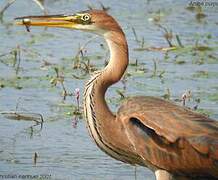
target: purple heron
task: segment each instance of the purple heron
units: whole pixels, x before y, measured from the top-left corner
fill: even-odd
[[[97,72],[85,86],[84,97],[84,112],[88,130],[90,135],[100,149],[112,157],[123,162],[133,165],[139,165],[147,167],[154,172],[157,180],[164,179],[177,179],[181,178],[186,179],[218,179],[218,121],[212,119],[171,102],[156,97],[140,96],[129,98],[123,102],[117,113],[112,113],[107,104],[105,98],[105,93],[110,86],[119,81],[127,68],[129,59],[128,54],[128,46],[124,33],[116,20],[104,11],[98,10],[90,10],[68,15],[30,16],[16,18],[17,25],[34,26],[60,27],[86,31],[97,34],[104,37],[110,51],[110,59],[108,65],[102,70]]]

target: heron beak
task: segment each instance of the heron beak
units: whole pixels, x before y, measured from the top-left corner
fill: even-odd
[[[16,25],[23,25],[27,27],[27,30],[29,26],[41,26],[52,27],[69,28],[76,28],[74,27],[78,24],[77,21],[77,15],[66,15],[60,14],[62,15],[54,15],[36,16],[29,16],[19,17],[15,18],[16,22]]]

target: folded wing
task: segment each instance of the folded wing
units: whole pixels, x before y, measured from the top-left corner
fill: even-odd
[[[121,120],[124,126],[127,130],[125,132],[130,141],[135,148],[136,153],[140,155],[143,159],[150,162],[154,167],[170,171],[181,174],[181,173],[188,174],[193,173],[207,175],[218,176],[218,121],[209,118],[201,114],[197,113],[168,101],[152,97],[134,97],[125,101],[120,108],[117,114],[117,118]]]

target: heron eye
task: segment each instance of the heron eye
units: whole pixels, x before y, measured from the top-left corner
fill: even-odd
[[[84,14],[81,18],[82,20],[86,22],[90,21],[90,16],[88,14]]]

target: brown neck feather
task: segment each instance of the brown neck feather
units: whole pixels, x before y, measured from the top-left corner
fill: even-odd
[[[94,88],[95,94],[94,92],[95,106],[95,110],[97,119],[101,120],[103,119],[107,120],[105,119],[115,118],[108,107],[106,102],[105,99],[105,93],[108,87],[113,84],[119,81],[124,73],[128,65],[128,47],[124,33],[122,31],[111,31],[104,35],[110,51],[110,59],[108,65],[101,72],[101,73],[95,82]]]
[[[104,151],[116,158],[119,159],[119,155],[115,152],[114,148],[110,142],[109,138],[111,134],[106,134],[110,132],[105,130],[114,128],[114,123],[111,122],[117,118],[110,110],[105,100],[105,93],[108,87],[113,84],[120,80],[127,67],[128,63],[128,49],[126,39],[124,34],[121,29],[118,31],[111,31],[104,35],[110,51],[110,60],[107,66],[103,70],[99,72],[87,83],[84,96],[84,110],[86,118],[87,124],[90,134],[93,138],[98,146]]]

